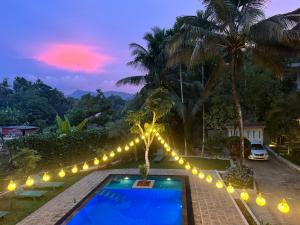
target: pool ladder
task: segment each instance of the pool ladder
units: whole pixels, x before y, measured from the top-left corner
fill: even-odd
[[[106,189],[102,190],[96,194],[98,195],[105,198],[119,202],[123,201],[125,198],[125,197],[112,191]]]

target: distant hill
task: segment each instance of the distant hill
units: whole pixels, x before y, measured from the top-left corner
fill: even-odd
[[[107,97],[114,95],[119,96],[123,99],[125,100],[129,100],[133,98],[133,96],[135,95],[124,92],[114,91],[106,91],[105,93],[104,91],[104,96]],[[87,91],[81,90],[77,90],[72,93],[73,94],[68,95],[68,97],[72,97],[76,99],[80,99],[83,95],[88,94],[90,93],[92,96],[96,96],[96,92]]]

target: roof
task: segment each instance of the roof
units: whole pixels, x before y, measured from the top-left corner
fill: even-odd
[[[9,126],[0,126],[2,128],[16,129],[23,130],[38,129],[39,129],[39,127],[26,125],[11,125]]]

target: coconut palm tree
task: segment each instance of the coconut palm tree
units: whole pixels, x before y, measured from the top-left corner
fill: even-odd
[[[241,105],[236,83],[237,76],[241,73],[245,60],[250,60],[270,70],[276,75],[281,76],[285,73],[285,65],[287,57],[294,57],[299,55],[300,51],[300,31],[295,28],[300,20],[300,8],[294,11],[286,14],[278,15],[265,19],[263,9],[267,0],[202,0],[207,10],[200,16],[190,17],[185,17],[185,23],[181,28],[179,33],[172,41],[170,53],[174,53],[185,46],[190,51],[192,45],[192,50],[190,56],[190,65],[192,66],[214,60],[214,66],[218,67],[219,73],[214,73],[208,81],[206,87],[207,91],[211,89],[212,85],[223,74],[223,69],[226,69],[230,75],[232,90],[232,94],[236,110],[237,117],[239,124],[239,128],[241,155],[242,161],[244,158],[243,117]],[[209,24],[208,29],[203,24],[203,20]],[[201,23],[196,22],[201,19]],[[178,54],[180,58],[183,54]]]

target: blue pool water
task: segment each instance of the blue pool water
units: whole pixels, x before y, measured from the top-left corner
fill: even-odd
[[[180,179],[163,177],[150,177],[148,178],[156,181],[153,189],[133,189],[131,188],[133,184],[138,177],[134,176],[126,177],[116,176],[108,184],[98,190],[94,196],[68,221],[67,225],[182,225],[182,182]]]

